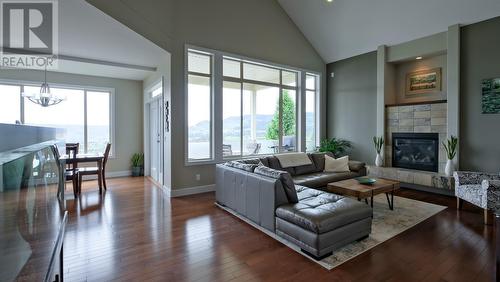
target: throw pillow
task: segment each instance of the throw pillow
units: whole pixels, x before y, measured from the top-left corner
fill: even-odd
[[[325,167],[324,171],[327,172],[349,172],[349,160],[348,156],[346,156],[336,159],[327,155],[325,155]]]
[[[280,180],[282,184],[289,203],[298,203],[298,198],[294,183],[291,175],[287,172],[274,169],[263,166],[258,166],[254,172],[258,174]]]

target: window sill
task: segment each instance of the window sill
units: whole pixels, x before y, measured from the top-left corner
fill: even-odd
[[[185,160],[185,166],[192,166],[207,165],[220,163],[215,160],[212,159],[208,160]]]

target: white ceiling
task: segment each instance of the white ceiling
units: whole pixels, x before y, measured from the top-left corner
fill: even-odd
[[[141,68],[136,68],[132,66],[151,67],[157,67],[166,61],[168,53],[164,50],[83,0],[64,0],[59,2],[59,54],[74,57],[111,62],[112,64],[101,64],[94,61],[81,61],[63,60],[59,62],[59,72],[63,72],[129,79],[142,80],[152,72]]]
[[[495,17],[500,15],[500,0],[335,0],[329,4],[324,0],[277,0],[327,63],[336,61],[376,50],[379,45],[393,45],[430,35],[447,30],[448,26],[456,24],[469,24]]]

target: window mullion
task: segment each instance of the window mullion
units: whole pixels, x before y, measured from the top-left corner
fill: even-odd
[[[281,153],[282,151],[282,145],[284,131],[283,130],[283,99],[282,76],[282,72],[280,69],[280,76],[279,95],[279,106],[278,104],[279,111],[278,118],[279,116],[278,129],[278,152]]]
[[[307,131],[307,120],[306,115],[307,117],[306,109],[307,97],[306,99],[307,94],[306,85],[306,73],[302,72],[301,71],[300,80],[300,109],[299,111],[300,117],[299,121],[300,125],[299,130],[300,132],[299,137],[300,135],[299,145],[300,151],[304,151],[303,152],[307,151],[306,147]]]
[[[244,104],[243,98],[244,100],[243,93],[243,83],[241,80],[241,79],[243,76],[243,64],[240,60],[240,154],[243,158],[243,152],[244,148],[243,147],[243,138],[244,134],[243,121],[244,123],[243,116],[244,115],[243,108],[243,102]]]
[[[212,141],[213,142],[212,149],[213,147],[212,159],[220,162],[223,158],[223,136],[222,138],[223,130],[223,96],[222,91],[223,91],[222,68],[222,56],[219,54],[215,54],[212,56],[213,72],[212,77],[213,81],[212,88],[212,95],[213,95],[211,108],[212,112]]]
[[[23,93],[24,93],[24,85],[20,85],[20,120],[21,124],[24,124],[25,122],[25,109]]]
[[[84,89],[84,152],[87,153],[88,151],[88,135],[87,116],[87,90]]]

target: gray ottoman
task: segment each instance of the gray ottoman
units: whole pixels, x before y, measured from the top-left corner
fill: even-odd
[[[372,209],[367,205],[358,201],[338,195],[301,186],[296,186],[299,202],[294,204],[287,204],[280,206],[276,209],[276,233],[287,240],[301,247],[302,251],[316,259],[319,260],[332,254],[332,251],[352,242],[367,237],[371,233],[372,215]]]

